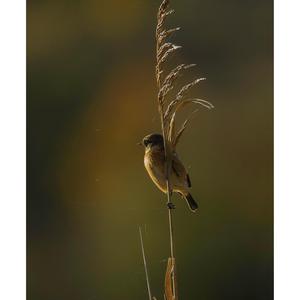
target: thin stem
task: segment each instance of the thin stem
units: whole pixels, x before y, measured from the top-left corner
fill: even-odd
[[[163,137],[164,141],[165,157],[165,174],[166,178],[167,196],[167,203],[170,204],[171,202],[171,193],[169,183],[170,166],[171,166],[170,162],[169,147],[166,140],[164,122],[163,111],[160,112]],[[170,247],[170,254],[172,261],[174,258],[174,238],[172,211],[171,207],[168,207],[168,217],[169,227]],[[178,299],[176,296],[176,289],[175,274],[174,276],[175,269],[172,273],[172,283],[174,299]]]
[[[170,204],[171,202],[171,195],[169,179],[170,169],[170,164],[169,147],[166,140],[163,113],[161,113],[161,119],[163,138],[164,142],[165,158],[165,174],[166,178],[167,196],[167,203]],[[174,258],[174,256],[173,227],[172,210],[169,206],[168,213],[169,226],[170,244],[170,254],[171,258]]]
[[[174,258],[174,251],[173,234],[173,227],[172,210],[170,209],[169,208],[168,213],[169,226],[170,242],[170,250],[171,258]],[[168,192],[168,203],[172,202],[170,200],[170,198],[169,189]],[[167,182],[168,184],[168,181]]]
[[[148,292],[149,300],[152,300],[153,299],[151,294],[150,283],[148,273],[147,264],[145,254],[143,240],[141,229],[141,227],[139,227],[139,232],[141,245],[142,251],[143,260],[145,272],[146,277],[147,287]]]

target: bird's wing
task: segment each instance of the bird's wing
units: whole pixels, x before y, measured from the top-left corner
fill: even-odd
[[[188,187],[191,187],[192,186],[191,181],[188,173],[186,176],[188,184]]]
[[[179,159],[177,155],[174,155],[172,161],[172,169],[178,178],[185,178],[186,182],[189,188],[190,186],[191,188],[191,182],[188,174],[187,173],[185,168]]]

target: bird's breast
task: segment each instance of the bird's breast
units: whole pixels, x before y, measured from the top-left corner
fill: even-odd
[[[164,159],[164,153],[159,152],[155,151],[146,151],[144,158],[144,164],[147,171],[152,180],[161,190],[165,192],[166,188],[165,184],[164,167],[165,160]]]

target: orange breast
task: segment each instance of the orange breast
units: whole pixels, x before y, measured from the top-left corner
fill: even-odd
[[[166,192],[166,188],[164,172],[164,154],[160,152],[156,151],[146,151],[144,158],[144,164],[147,171],[150,177],[157,187],[164,192]]]

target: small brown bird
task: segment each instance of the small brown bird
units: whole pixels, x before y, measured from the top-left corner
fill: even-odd
[[[154,133],[144,137],[143,144],[145,147],[144,164],[147,171],[150,177],[159,189],[165,193],[167,192],[165,176],[165,156],[163,135]],[[191,187],[191,182],[188,174],[186,170],[181,161],[180,161],[176,152],[173,152],[172,159],[172,164],[169,178],[170,190],[179,193],[187,202],[191,211],[194,212],[197,210],[198,206],[195,200],[194,200],[189,192],[189,188]]]

